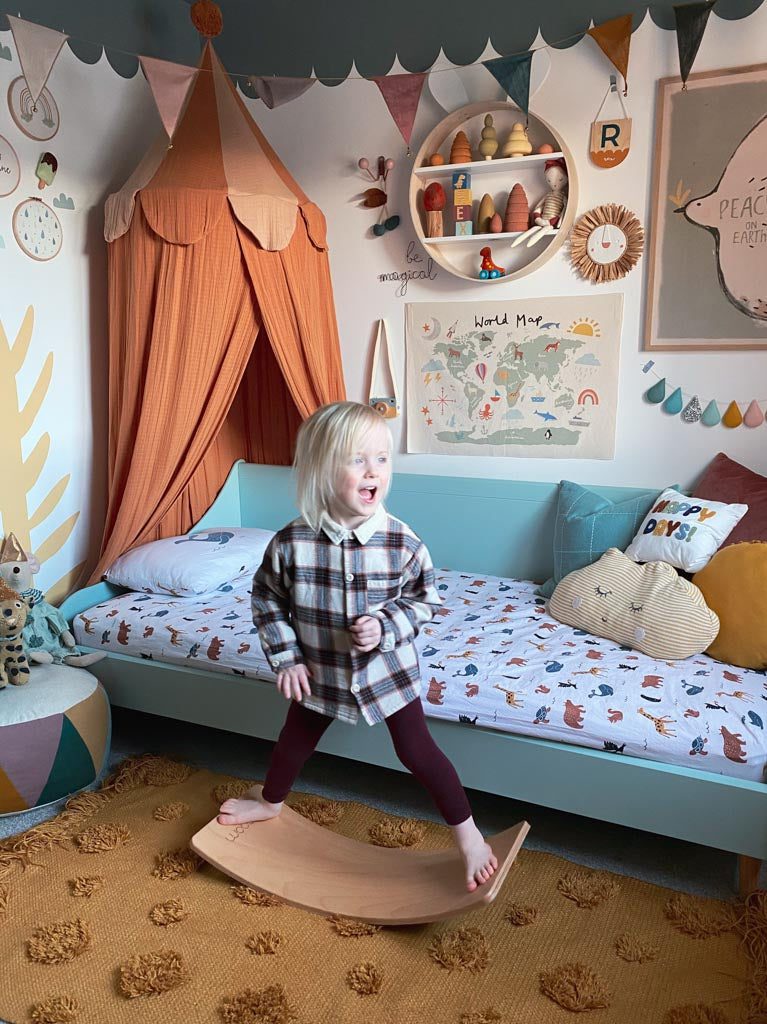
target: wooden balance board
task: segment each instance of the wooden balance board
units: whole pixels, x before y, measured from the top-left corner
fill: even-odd
[[[191,849],[224,873],[253,888],[276,895],[287,903],[322,914],[335,914],[377,924],[392,925],[419,924],[451,918],[491,902],[496,897],[530,828],[526,821],[488,839],[499,865],[491,880],[470,893],[466,890],[463,862],[456,848],[433,852],[386,848],[356,841],[322,827],[284,806],[278,818],[243,825],[223,826],[214,819],[191,838]]]

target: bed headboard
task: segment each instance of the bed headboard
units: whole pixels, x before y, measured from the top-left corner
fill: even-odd
[[[436,567],[541,581],[551,576],[553,536],[558,484],[548,483],[395,473],[387,505],[390,512],[410,524],[428,546]],[[196,528],[233,525],[278,529],[297,514],[294,499],[294,483],[291,468],[241,463],[234,466],[220,494]],[[595,491],[617,501],[640,493],[640,489],[596,486]]]

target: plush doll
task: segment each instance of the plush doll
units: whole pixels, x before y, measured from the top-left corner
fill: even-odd
[[[39,571],[40,564],[34,556],[27,556],[12,532],[5,540],[0,551],[0,578],[15,593],[25,599],[29,609],[23,631],[23,639],[30,662],[39,664],[62,663],[73,666],[84,667],[102,659],[106,655],[96,652],[84,654],[78,648],[64,616],[59,610],[45,601],[42,591],[33,586],[33,575]]]
[[[29,681],[29,666],[24,650],[22,632],[27,619],[29,607],[25,599],[0,580],[0,688],[5,688],[9,682],[15,685],[23,685]]]
[[[544,176],[549,189],[537,204],[532,212],[532,227],[513,240],[512,248],[525,242],[529,248],[543,235],[554,234],[558,231],[567,205],[568,183],[568,175],[565,160],[560,157],[545,161]]]

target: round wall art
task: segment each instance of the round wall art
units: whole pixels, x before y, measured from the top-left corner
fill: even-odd
[[[15,190],[19,183],[20,177],[20,167],[17,155],[11,144],[4,136],[0,135],[0,197],[8,196]]]
[[[56,212],[40,199],[30,198],[20,202],[13,213],[13,231],[17,242],[22,250],[33,259],[39,261],[47,261],[53,259],[60,251],[63,240],[62,228]]]
[[[43,89],[36,103],[33,102],[31,94],[24,78],[20,75],[10,83],[7,99],[10,112],[18,128],[29,137],[41,141],[45,141],[55,136],[59,128],[59,113],[55,100],[47,88]]]
[[[623,277],[633,269],[642,254],[644,243],[643,228],[635,215],[624,207],[616,204],[605,204],[585,213],[573,226],[570,238],[570,254],[572,264],[580,274],[596,284],[612,281]]]

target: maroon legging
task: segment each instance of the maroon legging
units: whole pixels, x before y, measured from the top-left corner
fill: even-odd
[[[404,707],[385,719],[398,758],[428,791],[447,824],[452,826],[461,823],[472,815],[467,797],[453,765],[435,743],[428,729],[420,700],[415,699]],[[293,701],[272,755],[263,790],[263,798],[274,804],[284,800],[308,757],[313,753],[321,737],[332,722],[332,718],[306,708],[303,704]]]

